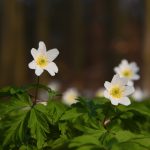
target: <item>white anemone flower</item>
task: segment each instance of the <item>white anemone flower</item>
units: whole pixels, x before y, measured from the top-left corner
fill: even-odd
[[[102,88],[99,88],[96,92],[95,96],[98,97],[103,97],[104,95],[104,90],[106,89]]]
[[[54,80],[55,81],[51,81],[48,85],[48,87],[55,91],[59,91],[60,89],[60,83],[59,82]]]
[[[128,80],[128,85],[133,85],[133,80],[137,80],[141,77],[136,73],[139,71],[139,68],[135,62],[128,63],[128,61],[126,60],[122,60],[118,67],[115,67],[114,69],[115,73],[119,74],[120,77],[123,77],[128,79],[129,81]]]
[[[78,93],[77,89],[73,88],[69,88],[71,89],[66,90],[63,94],[62,100],[63,98],[63,103],[70,106],[71,105],[78,102],[76,99],[79,95],[79,91]]]
[[[47,105],[47,101],[41,101],[43,102],[38,102],[38,103],[46,106]]]
[[[38,77],[39,76],[44,72],[42,71],[47,70],[51,76],[53,76],[58,72],[58,68],[54,62],[52,61],[58,56],[59,52],[56,48],[46,51],[46,47],[44,43],[45,42],[40,41],[39,44],[39,48],[37,50],[34,48],[31,49],[31,53],[33,57],[34,60],[28,64],[29,68],[31,69],[35,69],[35,73]]]
[[[147,96],[146,92],[141,89],[141,88],[138,87],[134,90],[136,91],[132,94],[132,98],[133,97],[135,101],[139,102],[144,100]]]
[[[53,90],[55,91],[59,91],[61,86],[60,87],[60,83],[56,80],[57,81],[53,80],[55,81],[51,81],[47,86]],[[39,94],[39,98],[43,100],[48,100],[49,99],[49,95],[47,91],[43,90],[40,90]]]
[[[127,97],[134,92],[134,87],[132,86],[128,86],[127,84],[128,80],[126,78],[122,78],[117,74],[115,75],[114,76],[111,82],[106,81],[104,84],[104,85],[106,89],[104,92],[104,97],[108,98],[111,102],[113,105],[117,105],[120,104],[125,105],[127,106],[131,104],[131,102],[129,98]]]

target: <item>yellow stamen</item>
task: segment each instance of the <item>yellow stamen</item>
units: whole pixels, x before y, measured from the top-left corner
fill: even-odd
[[[42,55],[41,55],[37,57],[36,60],[36,64],[40,67],[42,68],[48,65],[48,60],[46,56]]]
[[[70,101],[74,101],[76,97],[77,96],[73,94],[69,94],[71,95],[68,95],[68,100]]]
[[[123,70],[122,75],[124,77],[131,78],[133,74],[132,70],[128,69],[124,69],[126,70]]]
[[[112,97],[117,98],[121,98],[123,95],[123,89],[118,86],[115,86],[111,88],[109,92]]]

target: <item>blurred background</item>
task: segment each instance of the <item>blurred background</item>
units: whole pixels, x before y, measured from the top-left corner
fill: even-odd
[[[60,52],[59,56],[56,60],[59,69],[59,73],[55,77],[51,77],[47,72],[44,72],[41,77],[41,82],[48,85],[51,81],[56,80],[61,83],[63,89],[74,86],[81,90],[85,89],[90,90],[95,90],[103,86],[105,80],[110,81],[114,73],[113,68],[119,64],[122,59],[126,59],[130,62],[135,60],[140,68],[140,72],[141,80],[136,82],[136,85],[141,87],[150,91],[150,0],[0,0],[0,86],[13,85],[20,86],[24,84],[34,83],[37,80],[33,70],[28,69],[28,64],[32,59],[30,52],[31,48],[38,48],[38,41],[44,41],[47,47],[47,49],[58,48]]]

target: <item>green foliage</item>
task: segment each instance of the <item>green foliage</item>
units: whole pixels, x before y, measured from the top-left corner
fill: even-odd
[[[42,148],[46,139],[46,134],[50,132],[48,120],[46,114],[45,116],[45,111],[46,111],[44,106],[41,105],[43,104],[39,104],[37,105],[31,109],[30,114],[30,116],[28,122],[28,126],[31,132],[31,137],[37,140],[37,146],[39,149]],[[40,105],[42,106],[39,106]]]
[[[106,150],[150,150],[150,102],[149,100],[138,103],[139,102],[134,102],[129,106],[124,106],[120,105],[116,107],[112,106],[110,102],[106,99],[102,97],[100,98],[88,99],[80,97],[78,100],[79,102],[68,107],[61,103],[60,100],[56,100],[56,96],[59,94],[46,87],[40,84],[40,88],[46,90],[49,94],[48,104],[46,106],[40,103],[32,104],[33,98],[29,92],[30,89],[34,89],[37,85],[30,85],[22,88],[11,87],[7,87],[0,90],[0,133],[0,150],[50,150]]]

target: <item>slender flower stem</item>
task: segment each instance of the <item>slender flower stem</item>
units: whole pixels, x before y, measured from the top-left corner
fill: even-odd
[[[106,129],[108,124],[110,121],[110,119],[108,117],[108,110],[107,112],[102,123],[104,128]]]
[[[36,103],[37,98],[38,94],[39,81],[40,77],[39,79],[39,75],[37,78],[37,82],[35,94],[35,97],[33,101],[33,105],[37,104]]]
[[[103,125],[105,129],[107,129],[107,125],[113,120],[118,117],[116,117],[116,116],[110,119],[108,116],[110,109],[108,109],[106,113],[103,121]],[[117,106],[114,105],[113,107],[115,111],[116,114],[117,112]],[[117,116],[118,116],[118,115],[117,114]]]
[[[107,126],[110,122],[111,121],[108,115],[109,115],[110,109],[111,108],[109,108],[111,104],[109,102],[109,105],[105,115],[104,119],[102,123],[104,128],[107,129]]]

